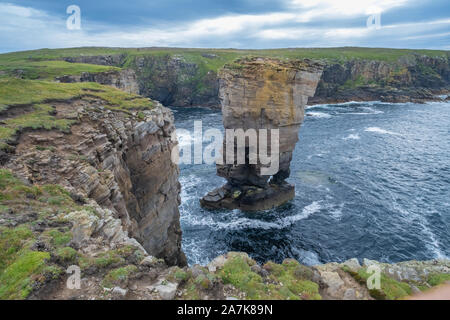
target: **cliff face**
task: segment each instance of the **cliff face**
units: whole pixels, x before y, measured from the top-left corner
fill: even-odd
[[[264,142],[273,147],[278,143],[279,150],[271,149],[267,153],[272,156],[274,163],[267,165],[261,158],[261,151],[255,164],[249,162],[251,144],[248,140],[243,147],[235,146],[233,163],[226,162],[227,145],[225,136],[224,141],[223,164],[217,165],[217,174],[227,179],[227,184],[223,187],[213,191],[203,198],[201,202],[203,206],[211,208],[240,208],[244,210],[265,210],[286,202],[294,197],[294,187],[284,181],[290,174],[290,163],[295,145],[298,140],[298,132],[304,117],[304,109],[309,97],[313,96],[316,87],[321,75],[322,65],[306,60],[293,60],[286,62],[274,59],[264,58],[253,58],[236,61],[233,65],[226,66],[220,73],[220,96],[222,103],[223,122],[225,129],[242,130],[254,129],[258,134],[261,129],[268,129],[266,138],[262,138],[258,135],[257,147],[259,151]],[[239,147],[245,154],[245,164],[237,163],[237,153]],[[272,139],[272,129],[279,129],[279,138]],[[267,174],[264,170],[272,166],[276,167],[274,172]]]
[[[324,66],[324,71],[314,96],[309,99],[309,104],[357,101],[372,101],[377,100],[387,102],[422,102],[436,100],[436,94],[448,92],[450,88],[450,58],[422,56],[417,54],[403,57],[396,61],[384,61],[365,59],[350,59],[343,62],[336,62],[330,59],[323,60]],[[218,74],[212,70],[201,74],[199,64],[187,62],[180,56],[150,56],[137,57],[132,68],[136,70],[140,86],[141,94],[162,101],[164,105],[183,106],[220,106]]]
[[[343,59],[329,58],[321,59],[324,64],[324,71],[314,96],[309,99],[309,104],[377,100],[388,102],[422,102],[436,100],[436,94],[450,92],[450,58],[442,56],[429,56],[418,53],[406,53],[395,60],[391,59],[381,60],[366,58],[347,58]],[[231,62],[234,58],[239,57],[239,52],[235,52],[229,57],[225,53],[209,54],[203,53],[192,59],[182,51],[178,53],[153,54],[144,51],[139,55],[130,57],[126,54],[95,56],[84,56],[63,58],[69,62],[87,63],[121,67],[125,66],[136,71],[139,93],[143,95],[159,101],[168,106],[199,106],[220,107],[218,71],[222,65],[218,62],[212,68],[204,67],[207,63],[219,58]],[[242,52],[241,57],[250,53]],[[302,58],[301,52],[297,58]]]
[[[110,55],[84,55],[73,57],[66,57],[62,60],[72,63],[80,63],[93,64],[109,66],[115,66],[119,67],[123,65],[127,58],[127,54],[114,54]]]
[[[174,130],[172,112],[156,102],[153,110],[145,110],[130,114],[105,108],[103,100],[92,98],[84,98],[54,103],[52,113],[55,118],[76,121],[66,133],[55,130],[23,130],[15,142],[15,151],[4,165],[6,169],[11,169],[16,175],[29,183],[37,185],[48,184],[61,185],[71,192],[77,199],[90,198],[102,207],[111,210],[113,217],[122,220],[122,229],[140,242],[148,253],[164,259],[171,265],[184,265],[186,261],[181,249],[181,233],[178,207],[180,186],[178,182],[178,167],[170,160],[171,150],[176,142],[171,139],[171,134]]]
[[[186,62],[183,58],[176,55],[167,55],[159,56],[146,55],[136,57],[130,65],[136,72],[139,82],[140,94],[162,102],[164,105],[173,106],[219,106],[218,94],[218,82],[216,73],[212,71],[202,72],[198,64]]]
[[[107,85],[119,89],[128,93],[139,94],[139,86],[136,74],[133,70],[129,69],[122,70],[116,70],[104,72],[96,73],[83,72],[81,75],[67,75],[61,76],[56,78],[56,81],[63,83],[88,82],[95,82],[103,85]],[[97,58],[92,61],[97,62]]]
[[[450,84],[450,65],[449,60],[441,57],[432,58],[425,56],[402,57],[396,63],[380,61],[353,60],[342,63],[327,63],[315,95],[310,101],[311,104],[356,101],[365,101],[378,100],[388,102],[422,102],[436,99],[435,94],[442,92],[448,92]]]

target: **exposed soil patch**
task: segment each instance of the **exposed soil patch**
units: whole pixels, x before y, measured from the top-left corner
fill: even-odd
[[[6,109],[7,110],[0,111],[0,121],[8,119],[17,117],[34,111],[33,105],[20,105],[16,106],[11,106]]]

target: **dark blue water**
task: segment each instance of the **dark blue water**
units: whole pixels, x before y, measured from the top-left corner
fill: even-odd
[[[182,165],[180,181],[182,186],[181,222],[183,231],[183,249],[190,263],[206,263],[218,255],[230,251],[244,251],[260,262],[271,260],[279,262],[288,257],[294,258],[306,264],[313,264],[345,260],[353,257],[374,259],[386,262],[395,262],[414,259],[450,258],[450,103],[408,104],[390,104],[373,102],[315,106],[307,108],[307,116],[301,128],[291,167],[291,176],[288,181],[296,185],[296,198],[279,209],[256,213],[245,213],[238,210],[210,212],[199,207],[199,199],[209,191],[223,184],[224,180],[216,176],[215,165]],[[174,108],[177,128],[193,130],[195,120],[202,120],[204,130],[210,127],[223,128],[220,111],[197,108]]]

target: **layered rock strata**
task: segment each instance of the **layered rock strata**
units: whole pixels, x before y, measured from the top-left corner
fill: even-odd
[[[290,176],[290,164],[298,135],[299,129],[304,117],[304,109],[309,97],[313,96],[322,72],[322,65],[308,60],[296,60],[284,61],[267,58],[246,58],[225,66],[220,73],[220,96],[222,107],[223,121],[225,129],[244,130],[254,129],[257,133],[257,141],[258,153],[256,161],[251,161],[254,147],[249,139],[245,139],[245,145],[238,146],[236,138],[233,151],[228,146],[224,137],[223,158],[222,164],[217,164],[217,174],[227,180],[226,185],[211,192],[200,201],[205,208],[225,208],[230,209],[239,208],[245,210],[266,210],[285,203],[294,197],[294,187],[284,180]],[[245,152],[245,164],[238,162],[237,152]],[[261,156],[270,155],[271,163],[267,164]],[[230,152],[234,154],[233,162],[228,161],[227,156]],[[263,129],[267,129],[265,137],[260,135]],[[264,150],[264,142],[268,146],[266,154]],[[279,138],[271,135],[278,131]],[[267,169],[275,167],[275,171]]]
[[[56,184],[64,187],[71,192],[75,199],[92,199],[103,208],[110,210],[114,218],[120,219],[122,225],[117,227],[139,241],[149,254],[162,258],[170,265],[186,265],[186,260],[181,248],[181,231],[178,211],[180,186],[178,181],[179,169],[171,160],[171,151],[177,142],[172,137],[174,119],[171,111],[155,101],[153,109],[129,113],[109,110],[104,107],[104,102],[95,98],[53,102],[55,117],[76,120],[68,132],[41,130],[28,130],[21,133],[15,142],[15,151],[3,167],[10,169],[19,177],[31,184]]]
[[[382,59],[352,58],[337,60],[329,58],[323,60],[325,64],[323,74],[317,88],[315,95],[309,99],[308,104],[336,103],[354,101],[412,102],[419,103],[442,100],[436,95],[448,94],[450,87],[450,65],[448,56],[440,55],[431,56],[420,53],[409,53],[405,52],[404,56],[392,61]],[[67,57],[63,59],[68,62],[93,64],[123,67],[128,58],[130,62],[128,67],[136,71],[140,94],[161,101],[164,105],[177,106],[204,106],[215,107],[221,105],[218,96],[219,87],[216,69],[204,70],[205,65],[215,65],[217,61],[227,59],[226,55],[219,52],[215,54],[205,52],[196,60],[189,59],[189,55],[182,51],[164,55],[155,54],[142,48],[142,55],[132,58],[127,54]]]
[[[94,82],[113,87],[132,94],[139,94],[139,86],[136,74],[134,70],[128,69],[124,69],[122,70],[113,70],[104,72],[96,73],[83,72],[81,75],[66,75],[57,77],[56,81],[64,83],[85,82]]]
[[[218,90],[219,86],[216,72],[212,70],[205,71],[203,66],[192,62],[187,61],[184,57],[176,55],[166,55],[162,56],[156,55],[143,55],[135,58],[129,66],[136,71],[139,84],[140,94],[162,102],[166,106],[200,106],[219,107]],[[216,57],[202,57],[207,62]]]

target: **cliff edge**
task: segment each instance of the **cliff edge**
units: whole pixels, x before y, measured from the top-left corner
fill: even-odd
[[[185,265],[186,261],[181,249],[181,233],[178,210],[180,186],[178,182],[179,169],[170,159],[171,151],[177,142],[171,138],[174,128],[172,112],[158,102],[93,83],[60,83],[12,79],[0,81],[0,85],[8,104],[0,112],[2,122],[1,149],[2,168],[13,171],[16,177],[31,187],[50,184],[61,186],[77,199],[92,199],[100,206],[111,211],[113,217],[121,221],[121,229],[139,241],[148,253],[163,259],[170,265]],[[77,246],[84,246],[82,240]]]

